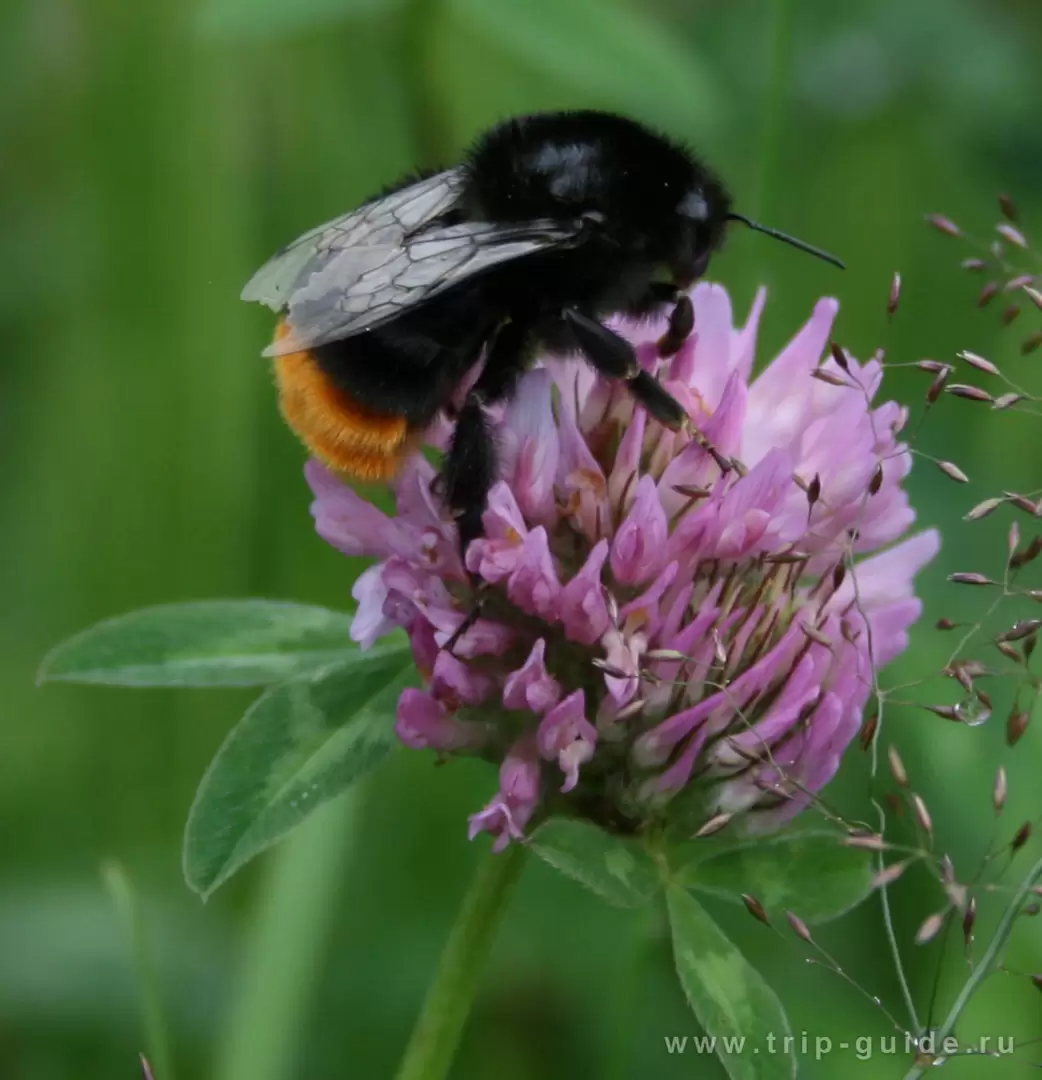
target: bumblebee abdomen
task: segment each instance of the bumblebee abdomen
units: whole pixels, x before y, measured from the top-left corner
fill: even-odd
[[[336,387],[309,350],[276,357],[274,367],[279,390],[281,411],[287,422],[312,453],[333,469],[354,478],[370,481],[384,481],[396,476],[404,459],[413,449],[420,432],[412,427],[404,416],[374,411],[355,400],[341,388]],[[276,341],[287,333],[286,323],[280,320],[276,332]]]

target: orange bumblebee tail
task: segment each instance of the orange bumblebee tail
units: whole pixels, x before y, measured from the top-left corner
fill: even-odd
[[[374,412],[355,401],[331,382],[309,350],[276,356],[274,367],[280,395],[280,406],[284,418],[313,454],[335,470],[357,479],[379,481],[394,478],[405,457],[414,450],[420,434],[412,430],[404,417]],[[277,325],[275,337],[276,342],[288,333],[287,323],[283,318]]]

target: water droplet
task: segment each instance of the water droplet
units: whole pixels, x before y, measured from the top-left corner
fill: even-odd
[[[991,709],[974,696],[966,698],[955,706],[955,713],[958,720],[969,726],[978,726],[986,722],[991,717]]]

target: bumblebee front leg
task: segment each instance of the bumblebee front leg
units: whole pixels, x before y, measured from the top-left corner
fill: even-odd
[[[658,421],[672,430],[679,430],[685,423],[687,416],[680,404],[663,388],[656,378],[641,368],[633,346],[618,334],[575,309],[568,309],[563,314],[564,320],[571,330],[576,342],[586,358],[598,371],[609,377],[622,379],[639,403]]]
[[[659,355],[664,358],[676,355],[693,331],[695,322],[695,314],[692,302],[688,294],[675,286],[657,282],[651,289],[651,295],[660,303],[673,305],[667,330],[657,343]]]
[[[563,310],[563,319],[580,351],[603,375],[628,381],[636,377],[641,369],[635,350],[628,341],[596,320],[573,308]]]
[[[665,358],[675,355],[682,347],[693,331],[695,322],[695,312],[689,296],[685,293],[681,293],[677,298],[671,313],[667,331],[657,342],[659,355]]]

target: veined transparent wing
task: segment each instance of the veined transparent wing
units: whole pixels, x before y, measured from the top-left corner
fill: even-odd
[[[277,311],[285,310],[293,293],[346,249],[361,247],[399,247],[409,233],[434,220],[449,209],[459,196],[464,181],[459,169],[454,169],[431,176],[383,197],[308,231],[277,253],[255,273],[242,291],[241,298],[246,301],[262,303]]]
[[[440,226],[436,219],[452,207],[463,184],[459,170],[450,170],[387,196],[301,237],[262,268],[243,291],[243,299],[260,301],[286,314],[290,331],[266,350],[266,355],[279,355],[313,347],[377,327],[450,287],[491,268],[545,249],[576,243],[582,232],[582,220],[563,222],[548,219],[519,223],[472,221]]]

